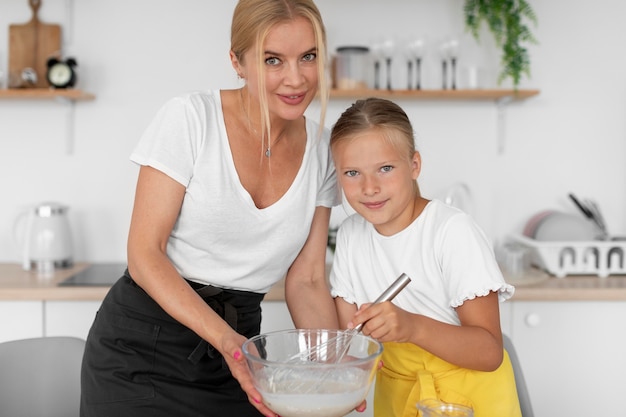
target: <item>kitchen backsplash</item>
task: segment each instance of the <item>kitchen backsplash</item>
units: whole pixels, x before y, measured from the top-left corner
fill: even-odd
[[[59,23],[64,27],[64,54],[76,57],[80,64],[79,87],[95,94],[96,100],[71,105],[54,101],[0,100],[0,172],[2,194],[0,212],[0,262],[20,261],[12,230],[15,216],[26,206],[44,201],[56,201],[69,205],[78,261],[123,261],[137,170],[127,158],[142,132],[162,104],[173,95],[199,89],[239,87],[239,83],[228,59],[230,16],[236,1],[204,2],[151,2],[147,11],[144,3],[118,0],[66,1],[46,0],[38,16],[44,21]],[[626,31],[620,17],[626,14],[626,4],[601,0],[592,7],[585,0],[568,1],[568,19],[563,19],[561,3],[531,1],[539,22],[535,33],[539,43],[530,47],[532,74],[519,88],[535,88],[541,91],[537,97],[500,106],[494,101],[432,101],[398,100],[413,120],[418,148],[422,151],[423,167],[420,182],[425,196],[436,196],[458,181],[466,182],[472,193],[475,217],[493,240],[520,228],[531,215],[548,207],[576,213],[566,194],[570,192],[596,199],[602,207],[610,229],[622,234],[626,231],[626,126],[623,122],[626,106],[623,96],[626,89],[626,55],[619,53]],[[489,65],[498,61],[488,37],[483,45],[469,43],[461,15],[462,2],[455,0],[318,0],[326,21],[330,50],[342,45],[369,44],[382,37],[406,38],[425,34],[432,45],[452,35],[460,40],[459,68],[470,63]],[[6,70],[8,24],[26,22],[30,17],[27,1],[3,0],[0,6],[0,69]],[[424,68],[424,88],[440,88],[438,63],[434,57]],[[402,89],[407,81],[404,58],[399,50],[393,64],[394,82]],[[330,104],[325,122],[329,127],[353,99],[336,99]],[[314,105],[306,115],[317,119],[320,106]],[[498,153],[498,140],[504,143],[504,153]],[[67,141],[73,138],[70,154]]]

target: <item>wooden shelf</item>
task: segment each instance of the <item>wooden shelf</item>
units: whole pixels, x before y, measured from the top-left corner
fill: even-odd
[[[75,101],[87,101],[95,99],[95,95],[76,89],[63,89],[41,88],[25,88],[23,89],[0,89],[0,99],[65,99]]]
[[[539,94],[539,90],[487,89],[457,90],[387,90],[383,89],[353,90],[343,90],[333,89],[330,93],[330,98],[364,98],[373,96],[392,99],[433,100],[491,100],[498,101],[504,99],[526,99]]]

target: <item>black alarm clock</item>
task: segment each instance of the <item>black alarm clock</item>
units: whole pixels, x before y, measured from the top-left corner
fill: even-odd
[[[74,58],[68,58],[65,60],[60,60],[56,58],[50,58],[47,62],[47,71],[46,76],[50,85],[55,88],[70,88],[74,86],[76,82],[76,73],[75,68],[78,64]]]

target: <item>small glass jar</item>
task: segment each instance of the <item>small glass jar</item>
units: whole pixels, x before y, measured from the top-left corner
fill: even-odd
[[[474,414],[472,409],[462,405],[442,402],[436,399],[425,399],[418,402],[417,405],[418,410],[420,410],[423,417],[473,417]]]
[[[334,87],[343,90],[366,89],[369,87],[371,65],[371,58],[369,48],[364,46],[343,46],[337,48],[336,53]]]

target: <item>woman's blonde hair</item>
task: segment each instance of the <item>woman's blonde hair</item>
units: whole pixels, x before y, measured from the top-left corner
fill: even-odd
[[[377,130],[394,146],[405,153],[410,160],[416,151],[413,128],[408,116],[400,106],[390,100],[373,97],[356,101],[353,105],[343,112],[331,130],[331,136],[330,143],[331,147],[344,140],[349,140],[362,133]]]
[[[231,28],[231,50],[237,59],[242,62],[246,52],[257,45],[257,64],[259,74],[265,74],[264,55],[264,44],[269,31],[277,24],[293,20],[299,17],[307,19],[313,27],[317,51],[318,77],[318,90],[321,106],[320,126],[324,126],[324,120],[328,99],[329,92],[326,77],[327,56],[326,43],[326,31],[319,11],[313,0],[239,0],[234,11]],[[264,138],[270,139],[270,120],[266,94],[264,77],[259,77],[258,91],[260,104],[261,120],[261,126]]]

